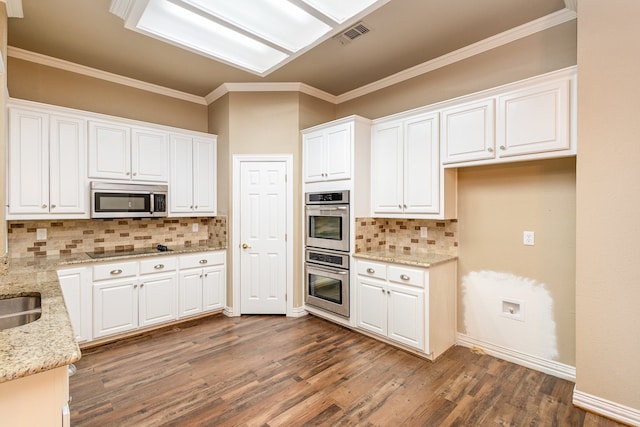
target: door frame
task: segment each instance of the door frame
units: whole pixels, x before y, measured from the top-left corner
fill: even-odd
[[[286,221],[285,231],[286,235],[286,259],[287,267],[285,275],[286,279],[286,317],[294,316],[293,301],[293,212],[293,154],[287,154],[262,155],[233,155],[232,216],[232,240],[231,244],[232,250],[232,305],[231,316],[241,316],[240,306],[241,302],[241,266],[240,262],[241,256],[240,226],[241,182],[241,164],[247,162],[285,162],[285,172],[286,176],[285,183],[286,205],[285,209]]]

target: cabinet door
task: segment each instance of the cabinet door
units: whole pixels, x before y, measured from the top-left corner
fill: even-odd
[[[204,269],[203,276],[203,311],[209,311],[224,308],[226,301],[225,296],[226,292],[225,266],[223,265],[216,266]]]
[[[168,164],[169,146],[168,137],[166,133],[148,129],[134,128],[132,131],[132,141],[131,145],[132,149],[131,158],[132,163],[131,167],[132,179],[141,181],[168,182]]]
[[[193,180],[194,210],[195,214],[215,216],[217,207],[216,198],[216,172],[217,168],[216,161],[216,141],[212,139],[194,138],[193,143]]]
[[[498,156],[505,157],[561,150],[566,150],[570,148],[570,80],[563,80],[535,86],[524,90],[515,91],[499,97],[498,105],[496,139],[498,148]]]
[[[193,181],[194,177],[193,166],[193,145],[191,137],[178,135],[172,135],[170,143],[170,159],[171,163],[170,170],[169,202],[170,206],[170,214],[179,213],[192,213],[193,209]]]
[[[416,289],[400,286],[389,285],[388,306],[388,337],[396,341],[416,348],[424,351],[424,291]]]
[[[304,180],[306,183],[324,181],[325,179],[325,161],[324,138],[324,132],[320,130],[304,135],[303,138],[303,156]]]
[[[334,126],[326,130],[325,137],[325,174],[326,180],[333,180],[350,179],[351,175],[351,158],[352,124],[347,123]]]
[[[442,162],[446,164],[476,160],[491,159],[495,157],[494,146],[494,128],[495,104],[493,98],[469,103],[443,110],[442,115],[442,124],[441,128],[443,153]]]
[[[135,278],[126,279],[94,283],[93,288],[93,313],[94,317],[93,322],[93,334],[94,338],[98,338],[138,328],[138,284]]]
[[[74,330],[75,336],[77,342],[85,342],[91,340],[92,305],[91,284],[89,278],[89,270],[85,268],[69,269],[58,271],[59,280],[67,310]]]
[[[130,145],[131,135],[130,127],[105,122],[89,121],[89,178],[96,178],[129,180],[131,176],[131,149]]]
[[[48,114],[26,110],[10,108],[9,113],[10,118],[9,125],[9,214],[37,213],[49,213],[49,155],[48,151],[49,139],[49,119]]]
[[[404,177],[403,210],[405,214],[439,214],[439,199],[440,169],[438,127],[438,113],[411,118],[404,122]]]
[[[86,121],[80,118],[52,115],[50,119],[50,144],[49,148],[50,164],[50,213],[55,214],[79,214],[89,216],[88,203],[88,187],[86,177]]]
[[[403,213],[403,132],[402,121],[375,125],[372,131],[372,166],[371,185],[372,209],[374,216],[389,213]]]
[[[176,302],[178,294],[177,287],[177,276],[174,272],[173,274],[159,274],[142,277],[139,290],[139,324],[141,327],[174,320],[177,318],[177,304]]]
[[[387,301],[388,297],[386,293],[385,284],[371,279],[363,278],[359,276],[357,280],[357,314],[358,312],[357,320],[358,326],[364,329],[386,336],[387,334]]]
[[[196,314],[201,313],[203,308],[202,301],[202,269],[196,269],[194,270],[182,271],[179,275],[179,317],[183,317]]]

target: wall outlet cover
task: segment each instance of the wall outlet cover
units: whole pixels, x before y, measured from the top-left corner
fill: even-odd
[[[47,240],[47,229],[45,228],[39,228],[37,229],[36,230],[36,240],[40,241]]]
[[[535,233],[532,231],[524,231],[523,234],[523,244],[526,246],[534,246],[535,244]]]
[[[197,223],[193,223],[192,226],[192,232],[198,232],[199,228],[199,224]]]
[[[427,238],[428,234],[428,228],[423,226],[421,226],[420,229],[420,237],[423,238]]]

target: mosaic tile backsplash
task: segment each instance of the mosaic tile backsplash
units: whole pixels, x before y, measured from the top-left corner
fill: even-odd
[[[382,249],[407,253],[435,252],[458,256],[458,239],[457,220],[388,219],[382,218],[356,218],[356,228],[355,235],[356,252],[369,252]],[[420,238],[420,227],[427,227],[427,238]]]
[[[158,244],[184,246],[207,244],[215,246],[226,247],[227,237],[227,224],[226,217],[217,217],[213,218],[165,218],[66,220],[8,221],[8,254],[12,258],[59,255],[90,252],[130,250],[154,247]],[[47,239],[40,241],[36,239],[36,229],[47,229]],[[192,231],[195,223],[198,223],[198,232]]]

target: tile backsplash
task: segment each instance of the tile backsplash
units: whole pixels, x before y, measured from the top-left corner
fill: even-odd
[[[227,217],[199,218],[153,218],[131,219],[105,219],[12,221],[8,221],[8,253],[11,258],[17,258],[90,252],[98,251],[129,250],[154,247],[158,244],[184,246],[207,244],[214,246],[226,246],[227,236]],[[37,229],[46,229],[47,240],[37,240]],[[196,223],[199,231],[193,231]]]
[[[458,239],[457,220],[388,219],[384,218],[356,218],[356,229],[355,234],[356,252],[368,252],[383,249],[408,253],[435,252],[458,256]],[[427,227],[427,237],[422,239],[420,232],[421,227]]]

